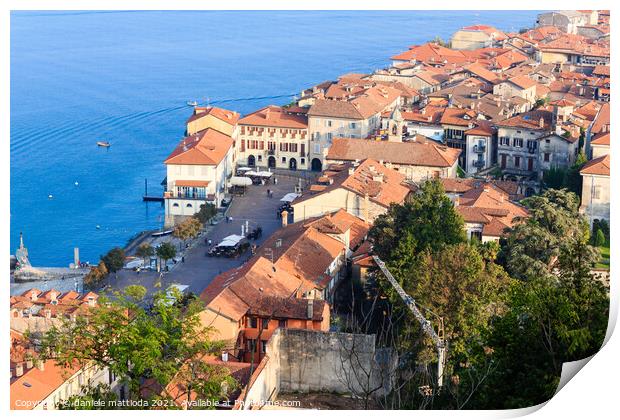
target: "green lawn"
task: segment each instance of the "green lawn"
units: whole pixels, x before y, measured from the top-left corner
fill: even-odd
[[[600,262],[596,264],[596,268],[602,268],[609,269],[610,267],[610,248],[605,246],[600,246],[599,250],[601,254],[601,260]]]

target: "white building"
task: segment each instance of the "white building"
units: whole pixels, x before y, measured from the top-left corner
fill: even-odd
[[[586,218],[589,222],[591,227],[594,220],[599,219],[610,220],[610,155],[605,155],[590,161],[584,165],[580,172],[582,179],[582,197],[580,211]]]
[[[195,214],[199,211],[202,204],[211,203],[219,207],[224,196],[227,179],[232,175],[233,167],[233,138],[211,128],[209,128],[194,135],[184,138],[164,162],[167,169],[165,200],[165,226],[172,226],[178,221]]]

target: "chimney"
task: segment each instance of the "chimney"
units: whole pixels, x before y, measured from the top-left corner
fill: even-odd
[[[37,360],[36,365],[37,369],[41,371],[44,371],[44,364],[43,360]]]
[[[24,371],[23,363],[17,363],[15,369],[15,375],[16,377],[20,377],[23,375]]]
[[[309,320],[312,320],[313,318],[313,299],[311,298],[307,300],[307,316]]]
[[[286,227],[288,223],[288,211],[284,210],[283,210],[281,214],[282,220],[282,227]]]
[[[32,369],[33,367],[33,361],[31,356],[26,359],[26,369]]]
[[[457,207],[460,205],[460,199],[459,195],[456,195],[455,199],[454,200],[454,206]]]
[[[228,352],[226,351],[222,351],[221,358],[222,361],[224,362],[228,362]]]
[[[348,169],[348,173],[349,175],[353,175],[354,173],[354,169],[353,167],[349,167]]]
[[[541,117],[539,121],[539,126],[540,128],[544,128],[545,122],[544,123],[544,118]]]

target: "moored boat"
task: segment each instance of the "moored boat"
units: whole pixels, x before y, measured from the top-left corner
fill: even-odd
[[[98,141],[97,144],[98,146],[103,147],[110,147],[110,143],[106,141]]]
[[[187,105],[190,106],[194,107],[198,105],[198,102],[196,101],[187,101]]]

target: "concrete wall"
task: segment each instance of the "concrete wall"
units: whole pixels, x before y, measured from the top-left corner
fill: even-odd
[[[377,391],[378,396],[389,390],[389,383],[381,372],[392,372],[391,368],[386,368],[375,361],[383,357],[376,354],[384,352],[375,350],[375,335],[351,334],[302,330],[278,329],[267,344],[267,355],[258,366],[246,390],[239,398],[244,401],[244,405],[236,408],[250,409],[252,402],[257,403],[274,400],[280,392],[322,392],[344,394],[362,393],[366,390],[373,389],[383,383],[384,387]],[[388,358],[390,367],[394,366],[395,358]],[[370,372],[369,378],[361,372]]]

